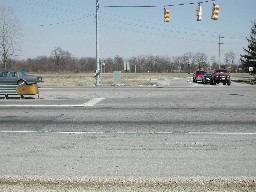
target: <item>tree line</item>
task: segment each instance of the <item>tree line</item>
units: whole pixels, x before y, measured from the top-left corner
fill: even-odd
[[[178,72],[187,72],[189,73],[199,69],[202,69],[210,71],[216,68],[226,68],[232,72],[242,72],[240,71],[248,72],[248,69],[254,67],[254,74],[256,70],[256,24],[254,20],[252,25],[250,38],[247,38],[248,42],[248,49],[244,48],[245,54],[241,56],[240,60],[241,64],[235,63],[235,55],[233,51],[225,53],[222,64],[214,57],[208,58],[205,53],[197,52],[196,53],[190,52],[185,53],[181,56],[175,56],[171,57],[167,56],[163,56],[143,55],[131,57],[127,59],[117,56],[110,58],[101,58],[102,70],[103,72],[124,71],[124,62],[129,62],[130,66],[130,72]],[[95,72],[96,68],[96,57],[89,57],[75,58],[70,52],[59,47],[56,47],[52,52],[50,56],[39,56],[35,58],[31,58],[20,60],[14,59],[16,54],[21,50],[20,47],[21,31],[18,19],[15,17],[12,9],[0,6],[0,71],[7,70],[16,69],[24,70],[30,72],[36,72],[40,73],[49,72]]]
[[[187,72],[189,73],[199,69],[203,69],[209,71],[219,67],[218,63],[214,57],[211,58],[211,62],[209,62],[207,55],[203,53],[199,52],[195,53],[191,52],[188,52],[181,56],[176,56],[172,57],[164,56],[142,55],[126,59],[122,57],[118,56],[101,59],[100,61],[102,68],[102,72],[110,73],[114,71],[124,71],[124,62],[129,62],[130,68],[129,72],[135,72],[142,73],[147,72],[160,73],[167,72],[165,73],[178,72]],[[59,47],[56,47],[52,52],[50,56],[41,56],[34,58],[30,58],[21,60],[17,60],[11,59],[7,64],[7,69],[12,70],[12,69],[29,71],[30,72],[46,73],[53,72],[70,72],[74,73],[85,72],[95,72],[96,66],[96,57],[87,57],[77,58],[73,56],[70,52]],[[239,65],[232,63],[235,57],[233,52],[229,52],[229,53],[225,55],[225,65],[220,66],[228,69],[233,72],[238,71]],[[3,70],[3,65],[1,65],[0,69]]]

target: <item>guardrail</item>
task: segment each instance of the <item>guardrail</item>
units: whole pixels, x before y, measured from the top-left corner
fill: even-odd
[[[232,81],[246,83],[253,85],[256,84],[256,76],[241,76],[239,77],[234,78],[236,79],[232,79]]]
[[[5,98],[8,98],[8,95],[18,95],[17,90],[17,85],[0,85],[0,95],[5,95]]]
[[[24,99],[24,95],[34,95],[38,94],[38,99],[39,97],[39,92],[37,84],[33,84],[31,85],[0,85],[0,95],[4,95],[5,98],[8,99],[8,96],[11,95],[20,95],[22,99],[23,97]]]

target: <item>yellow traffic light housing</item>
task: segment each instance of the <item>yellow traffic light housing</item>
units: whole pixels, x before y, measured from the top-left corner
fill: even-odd
[[[169,10],[165,8],[164,9],[164,22],[169,22],[170,20],[170,10]]]
[[[216,4],[213,3],[212,16],[212,20],[218,20],[219,16],[219,10],[220,6]]]

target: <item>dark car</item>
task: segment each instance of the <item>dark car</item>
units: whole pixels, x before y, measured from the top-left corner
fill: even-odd
[[[203,76],[202,81],[202,83],[205,84],[210,83],[212,78],[212,73],[207,73]]]
[[[5,71],[0,73],[0,84],[15,84],[19,85],[26,84],[35,84],[41,82],[43,82],[42,77],[40,76],[31,75],[24,71],[16,70],[18,71]]]

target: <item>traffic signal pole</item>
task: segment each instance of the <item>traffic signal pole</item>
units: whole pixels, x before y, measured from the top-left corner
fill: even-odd
[[[100,65],[99,52],[99,13],[98,15],[99,11],[99,0],[96,0],[96,71],[95,75],[96,79],[96,86],[99,86],[100,84],[100,75],[101,77],[100,71],[101,73],[100,69]]]

